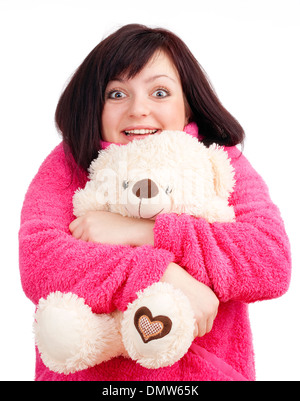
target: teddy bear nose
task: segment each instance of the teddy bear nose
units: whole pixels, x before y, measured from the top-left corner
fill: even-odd
[[[132,191],[138,198],[142,199],[144,198],[149,199],[154,197],[158,194],[159,190],[155,182],[150,179],[142,179],[135,183],[132,189]]]

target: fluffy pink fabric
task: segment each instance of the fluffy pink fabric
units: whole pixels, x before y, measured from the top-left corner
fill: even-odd
[[[75,190],[87,181],[86,173],[74,173],[75,167],[67,164],[62,145],[58,145],[43,163],[28,189],[23,206],[19,236],[20,246],[20,269],[23,288],[28,298],[35,303],[53,291],[72,292],[85,299],[95,313],[110,312],[116,309],[125,310],[127,304],[134,299],[137,291],[159,281],[169,263],[174,260],[200,281],[211,287],[221,301],[218,314],[211,332],[202,338],[198,338],[193,342],[213,354],[249,380],[255,380],[254,358],[251,333],[248,315],[248,303],[277,297],[286,292],[289,286],[291,265],[289,243],[279,211],[270,199],[267,186],[236,147],[226,148],[236,173],[236,186],[230,200],[235,209],[236,223],[208,223],[204,220],[185,215],[165,214],[157,217],[154,230],[155,246],[131,247],[87,243],[73,238],[67,228],[74,217],[72,211],[72,197]],[[120,357],[81,372],[66,376],[50,372],[43,364],[37,352],[36,371],[36,380],[74,381],[135,380],[233,380],[224,370],[220,370],[198,355],[191,349],[180,361],[170,367],[153,370],[148,370],[127,359]]]

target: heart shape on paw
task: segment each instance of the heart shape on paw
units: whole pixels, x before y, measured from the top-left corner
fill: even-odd
[[[148,342],[153,340],[162,338],[166,336],[170,332],[172,325],[172,321],[166,316],[161,315],[153,317],[151,311],[147,307],[143,306],[136,311],[134,318],[134,324],[144,343],[148,343]]]

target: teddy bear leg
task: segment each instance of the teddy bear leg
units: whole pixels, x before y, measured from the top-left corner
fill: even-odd
[[[138,293],[138,298],[132,303],[128,307],[124,313],[121,328],[122,339],[126,350],[131,358],[146,368],[150,368],[154,369],[171,365],[178,361],[188,350],[194,338],[195,318],[190,303],[186,296],[181,291],[166,283],[156,283]]]
[[[71,293],[64,294],[60,292],[50,293],[46,300],[41,298],[35,316],[34,329],[37,346],[44,364],[51,370],[60,373],[68,374],[88,368],[121,354],[124,348],[121,339],[120,332],[115,319],[110,314],[104,314],[98,315],[93,313],[90,307],[84,303],[84,300]]]

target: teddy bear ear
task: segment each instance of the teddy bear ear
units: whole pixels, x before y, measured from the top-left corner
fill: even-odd
[[[214,184],[217,195],[223,198],[228,198],[230,194],[233,190],[235,183],[234,174],[234,170],[231,164],[227,153],[224,149],[220,147],[213,143],[208,149],[209,157],[212,164],[214,175]]]

